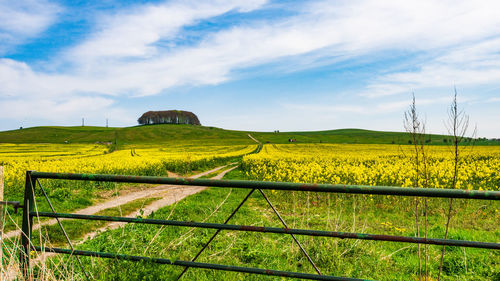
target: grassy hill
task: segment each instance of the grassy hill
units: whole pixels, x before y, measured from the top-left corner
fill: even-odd
[[[288,132],[275,133],[271,132],[255,132],[228,130],[212,127],[185,125],[162,124],[158,125],[139,126],[119,128],[95,127],[90,126],[84,127],[79,126],[73,127],[36,127],[0,132],[0,143],[85,143],[108,142],[120,145],[155,143],[162,143],[167,144],[182,141],[189,144],[198,145],[202,144],[213,145],[250,144],[254,143],[248,136],[248,133],[264,143],[288,143],[290,139],[294,139],[299,143],[351,143],[408,144],[409,138],[407,133],[401,132],[388,132],[357,129],[343,129],[323,131]],[[428,135],[428,144],[445,145],[444,139],[450,139],[450,136],[438,135]],[[485,145],[500,143],[489,141],[479,141],[475,143]]]
[[[153,125],[118,128],[94,127],[35,127],[10,131],[0,132],[0,143],[87,143],[106,142],[115,143],[119,145],[157,143],[169,143],[181,141],[196,144],[200,143],[215,144],[255,144],[244,132],[233,131],[210,127],[187,125],[175,125],[163,124],[161,125]]]
[[[294,139],[300,143],[343,143],[378,144],[407,144],[409,139],[408,134],[403,132],[387,132],[358,129],[336,129],[338,130],[317,131],[295,132],[273,133],[253,133],[252,135],[265,143],[267,142],[274,143],[287,143],[289,139]],[[432,144],[441,144],[446,136],[433,135],[429,138]]]

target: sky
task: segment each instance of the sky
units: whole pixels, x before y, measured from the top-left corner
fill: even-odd
[[[418,111],[429,133],[445,133],[449,107],[456,89],[459,106],[469,117],[471,129],[477,127],[477,137],[500,138],[500,0],[403,1],[395,0],[305,1],[229,0],[145,1],[102,0],[98,1],[0,0],[0,130],[47,125],[79,126],[85,118],[85,125],[105,126],[107,120],[112,127],[134,126],[142,113],[151,110],[185,110],[195,112],[203,125],[228,129],[262,131],[301,131],[352,128],[404,132],[403,119],[414,94]]]

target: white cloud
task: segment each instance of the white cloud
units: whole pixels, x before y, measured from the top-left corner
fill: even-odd
[[[52,120],[62,120],[69,119],[75,116],[79,116],[92,115],[98,112],[100,115],[102,110],[108,109],[114,102],[110,99],[99,97],[78,97],[72,96],[72,97],[53,99],[38,98],[36,99],[4,99],[0,105],[1,118],[6,118],[21,119],[26,116],[27,111],[31,118],[40,118]]]
[[[303,112],[326,113],[333,113],[331,114],[340,113],[355,113],[360,114],[367,113],[367,107],[365,106],[345,104],[341,105],[309,104],[293,104],[289,103],[281,105],[286,109],[292,111]]]
[[[181,27],[192,23],[199,19],[241,7],[240,3],[235,2],[221,7],[213,8],[214,3],[205,4],[206,11],[194,11],[192,3],[187,5],[174,3],[157,6],[148,6],[129,15],[119,15],[108,20],[109,26],[96,33],[87,41],[69,52],[78,63],[76,69],[79,76],[94,81],[92,91],[107,93],[127,93],[134,92],[139,95],[153,95],[173,86],[189,84],[197,85],[216,84],[229,80],[233,71],[279,60],[300,60],[306,55],[317,61],[301,61],[302,66],[332,57],[353,58],[382,50],[418,50],[431,51],[437,48],[453,46],[481,39],[499,33],[492,26],[500,26],[500,19],[493,11],[497,1],[481,1],[473,5],[468,1],[435,2],[431,1],[408,2],[394,1],[357,1],[341,2],[323,1],[304,7],[298,15],[278,21],[257,21],[251,25],[237,26],[206,35],[199,43],[189,46],[180,46],[164,49],[154,43],[176,36]],[[377,83],[370,86],[375,93],[386,93],[408,91],[413,85],[426,83],[431,80],[449,84],[455,82],[444,64],[444,69],[433,69],[434,73],[428,72],[429,77],[417,82],[410,72],[384,77],[390,83]],[[460,77],[490,77],[496,75],[497,66],[486,76],[481,76],[483,70],[463,70]],[[185,15],[180,19],[168,17],[173,13]],[[488,80],[484,78],[470,83],[480,83]],[[452,64],[452,70],[457,70],[457,66]],[[128,57],[138,57],[134,61]]]
[[[258,8],[266,2],[266,0],[256,0],[248,1],[234,0],[228,1],[213,0],[209,1],[172,1],[160,4],[142,6],[131,11],[127,10],[101,18],[96,31],[84,43],[69,51],[68,56],[83,64],[96,61],[98,63],[103,59],[111,59],[135,57],[146,59],[156,56],[161,50],[155,45],[158,41],[171,39],[178,35],[181,28],[195,23],[200,20],[220,15],[233,10],[241,12],[247,12]]]
[[[411,71],[401,71],[380,76],[372,80],[364,92],[365,96],[378,97],[414,91],[425,88],[498,83],[500,75],[499,40],[494,38],[500,36],[500,2],[491,0],[465,1],[384,1],[376,0],[354,1],[326,1],[308,2],[297,7],[297,14],[281,19],[255,19],[233,26],[224,26],[203,35],[200,40],[189,45],[170,44],[171,40],[181,38],[183,28],[229,12],[242,13],[265,8],[265,0],[245,1],[172,1],[161,4],[136,6],[130,11],[120,11],[100,17],[95,29],[83,42],[67,50],[48,64],[62,64],[70,68],[60,73],[34,71],[28,64],[5,59],[0,61],[0,98],[8,96],[11,101],[22,97],[51,100],[46,106],[56,108],[68,98],[96,97],[96,103],[108,108],[114,106],[107,101],[121,95],[153,95],[178,85],[215,85],[232,79],[234,71],[280,61],[290,65],[287,72],[316,66],[324,61],[355,60],[360,57],[376,56],[381,52],[415,52],[429,54]],[[394,111],[406,107],[406,102],[395,102],[389,103],[379,102],[378,106],[338,105],[330,109],[346,112],[379,112],[385,110]],[[33,25],[26,19],[26,26],[43,26],[37,32],[47,27],[51,19]]]
[[[471,85],[483,85],[500,86],[500,55],[497,50],[500,50],[500,38],[486,39],[486,40],[476,43],[471,43],[464,47],[456,47],[429,61],[424,62],[414,71],[406,71],[387,74],[376,78],[367,86],[367,90],[361,94],[362,96],[373,97],[378,97],[387,96],[425,89],[440,87],[448,87],[457,86],[458,88]]]
[[[154,51],[153,43],[176,35],[180,28],[201,19],[215,16],[231,11],[248,12],[261,6],[266,2],[262,0],[248,1],[173,1],[160,5],[146,5],[132,12],[125,12],[103,18],[98,31],[80,45],[67,51],[62,63],[70,63],[75,67],[67,73],[52,73],[34,70],[26,63],[9,59],[0,59],[0,118],[21,118],[28,115],[32,118],[41,118],[50,120],[73,119],[77,116],[92,116],[97,114],[102,116],[103,112],[113,112],[113,116],[119,115],[122,123],[126,120],[133,122],[123,111],[114,107],[114,100],[100,95],[114,96],[126,93],[157,93],[167,87],[175,85],[180,78],[169,78],[168,72],[175,72],[175,66],[163,68],[159,66],[154,69],[147,64],[141,69],[141,64],[129,65],[125,60],[132,56],[139,57],[143,60],[159,54]],[[43,12],[48,10],[40,9],[41,14],[28,19],[32,11],[28,9],[29,3],[25,3],[17,9],[23,12],[17,20],[25,25],[19,27],[14,17],[0,27],[6,29],[13,35],[33,36],[42,31],[50,24],[52,14]],[[204,73],[201,68],[198,77],[202,79]],[[115,62],[107,64],[102,62],[104,60]],[[60,64],[60,56],[55,64]],[[7,18],[5,13],[0,15]]]
[[[9,59],[0,59],[0,96],[8,96],[29,98],[36,97],[54,98],[81,93],[92,93],[93,86],[91,85],[93,81],[89,81],[84,77],[79,77],[71,75],[59,74],[51,74],[34,71],[30,66],[25,63]]]
[[[57,14],[63,10],[60,6],[45,0],[20,0],[14,1],[4,0],[0,0],[0,54],[4,53],[10,50],[16,45],[20,44],[25,41],[25,40],[36,36],[52,24],[56,19]]]
[[[327,26],[332,29],[331,35],[336,33],[342,35],[341,40],[352,48],[361,50],[373,47],[427,49],[454,44],[461,43],[467,40],[483,38],[498,32],[495,27],[500,23],[498,10],[500,6],[499,1],[483,0],[474,2],[468,1],[456,1],[450,0],[442,1],[424,0],[420,1],[376,0],[369,0],[365,1],[325,1],[314,4],[310,8],[315,15],[317,19],[337,24]]]
[[[349,113],[357,115],[367,115],[365,116],[400,112],[404,112],[409,106],[411,101],[409,95],[407,100],[397,100],[391,99],[387,101],[383,101],[373,102],[368,100],[356,102],[356,105],[344,102],[343,104],[336,102],[331,102],[331,104],[324,103],[318,104],[303,104],[305,103],[298,104],[286,103],[281,106],[288,111],[309,112],[320,113],[326,115],[335,115],[345,113]],[[417,106],[427,106],[439,104],[447,104],[451,101],[449,97],[438,97],[436,98],[419,98],[417,101]],[[460,102],[465,101],[462,98]]]
[[[85,81],[68,76],[58,75],[57,76],[34,72],[28,65],[8,59],[0,59],[0,82],[2,89],[0,96],[0,118],[21,119],[27,116],[31,118],[57,121],[74,119],[75,117],[88,116],[103,116],[103,112],[114,112],[113,116],[121,116],[120,119],[124,120],[128,120],[122,110],[114,108],[114,100],[96,95],[82,94],[80,91],[85,88]],[[33,88],[26,87],[26,84],[33,85]]]

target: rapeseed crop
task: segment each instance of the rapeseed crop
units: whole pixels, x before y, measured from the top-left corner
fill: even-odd
[[[184,172],[202,166],[219,163],[216,161],[240,156],[250,153],[256,149],[257,145],[213,146],[167,146],[143,145],[138,148],[131,146],[108,153],[109,149],[108,145],[95,144],[91,145],[87,144],[0,144],[0,165],[5,166],[5,180],[7,192],[20,191],[23,187],[26,170],[33,170],[47,172],[101,173],[106,174],[122,174],[156,176],[166,175],[166,170]]]
[[[249,178],[267,181],[318,183],[398,186],[409,187],[413,185],[412,181],[415,177],[415,171],[412,161],[412,147],[407,145],[353,144],[266,144],[259,154],[248,155],[243,158],[243,168]],[[500,147],[483,146],[471,147],[463,146],[459,165],[460,169],[458,175],[457,188],[483,190],[499,190],[500,184]],[[429,187],[440,188],[450,188],[453,175],[453,155],[447,146],[427,146],[429,164],[428,169],[430,178]],[[419,186],[423,186],[424,179],[420,179]]]

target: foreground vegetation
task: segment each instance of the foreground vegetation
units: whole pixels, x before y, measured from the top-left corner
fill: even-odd
[[[243,168],[229,174],[229,178],[246,179],[384,185],[411,185],[403,180],[413,177],[408,151],[409,147],[389,145],[357,145],[307,144],[273,145],[268,144],[257,154],[243,156]],[[414,199],[407,197],[351,195],[269,191],[268,195],[290,227],[310,229],[410,236],[415,236]],[[382,280],[417,280],[419,262],[417,245],[410,244],[299,236],[299,239],[323,273],[331,275]],[[292,239],[285,235],[223,231],[197,261],[313,273],[315,272]],[[78,247],[82,249],[185,260],[190,260],[210,237],[214,230],[193,229],[130,224],[121,229],[106,232]],[[150,218],[222,223],[250,190],[213,188],[187,198],[176,205],[164,208],[152,214]],[[453,239],[499,242],[500,203],[494,201],[456,200],[448,238]],[[499,251],[465,248],[447,247],[440,280],[498,280],[500,276]],[[175,279],[183,269],[174,266],[83,258],[86,267],[97,280],[140,279],[146,280]],[[498,175],[499,151],[475,147],[463,160],[459,187],[474,189],[498,189]],[[249,225],[282,227],[280,222],[257,191],[229,223]],[[445,234],[447,199],[429,199],[426,219],[421,218],[421,226],[427,228],[427,237],[442,238]],[[445,188],[449,179],[449,152],[447,147],[430,147],[432,179],[437,186]],[[196,269],[190,269],[184,278],[188,280],[265,280],[274,278],[270,277]],[[437,277],[441,247],[429,246],[427,250],[427,270],[430,280]],[[67,265],[56,277],[62,277],[70,271],[81,272],[73,260],[58,256],[61,262],[54,262],[59,269],[62,264]],[[43,242],[49,245],[62,242],[61,236],[52,230]],[[76,222],[67,222],[69,228]]]
[[[411,200],[385,196],[332,195],[295,192],[279,192],[266,192],[290,227],[352,232],[373,233],[411,236],[415,234]],[[415,280],[418,273],[417,246],[413,244],[299,236],[299,240],[324,274],[380,280]],[[249,232],[222,231],[197,261],[203,262],[316,273],[290,236]],[[105,232],[82,245],[80,249],[187,260],[191,259],[215,231],[211,230],[131,224],[121,229]],[[222,223],[250,190],[211,188],[211,189],[184,199],[179,204],[161,209],[149,218]],[[500,267],[498,251],[467,248],[448,247],[441,280],[499,280]],[[456,216],[461,218],[453,221],[448,238],[496,242],[500,236],[498,228],[498,206],[476,201],[459,200]],[[136,263],[104,259],[83,259],[85,266],[97,280],[174,280],[182,271],[181,267],[143,263]],[[283,227],[259,193],[255,192],[229,223],[236,224]],[[272,277],[198,269],[190,269],[183,278],[187,280],[276,280]],[[442,237],[444,233],[444,199],[432,199],[429,203],[429,237]],[[440,247],[429,246],[429,275],[435,277],[438,271]],[[54,262],[59,267],[67,265],[61,272],[80,271],[73,258],[57,257],[65,262]],[[241,178],[244,174],[237,170],[231,177]]]
[[[0,144],[0,165],[5,167],[5,199],[11,201],[23,201],[25,174],[26,170],[34,170],[48,172],[62,172],[162,176],[166,176],[168,171],[185,174],[198,170],[207,170],[216,166],[236,161],[244,155],[253,152],[258,146],[254,144],[250,145],[189,146],[183,145],[172,146],[144,145],[137,147],[137,145],[123,146],[122,149],[109,152],[109,147],[105,145],[93,144]],[[53,203],[57,205],[59,211],[70,211],[90,206],[102,198],[103,191],[118,193],[121,186],[113,183],[91,182],[57,181],[45,181],[42,183]],[[4,231],[13,230],[20,221],[20,213],[12,214],[12,218],[6,221]],[[49,207],[39,191],[37,197],[40,208]]]
[[[266,145],[258,154],[251,154],[258,147],[245,132],[179,125],[161,125],[129,128],[38,128],[18,130],[8,134],[0,133],[0,141],[31,130],[43,130],[42,138],[48,144],[0,144],[0,165],[6,166],[7,200],[22,200],[25,170],[145,175],[164,176],[169,169],[183,175],[240,160],[243,167],[226,175],[230,179],[381,185],[413,186],[411,179],[415,178],[411,156],[411,147],[407,145],[391,145],[397,134],[407,140],[408,136],[401,133],[368,132],[360,130],[347,130],[301,133],[251,133]],[[290,227],[351,232],[415,236],[415,199],[410,197],[374,196],[267,191],[269,197]],[[382,280],[418,280],[418,246],[412,244],[298,236],[299,240],[324,274]],[[311,273],[315,272],[289,235],[222,231],[198,261]],[[76,248],[185,260],[190,260],[215,231],[210,230],[128,224],[124,228],[104,232]],[[152,213],[151,218],[222,223],[250,190],[212,188]],[[493,242],[500,241],[500,205],[497,201],[455,200],[448,238]],[[499,251],[451,247],[447,247],[440,280],[500,280]],[[498,190],[500,185],[500,148],[496,146],[463,148],[456,188]],[[174,279],[183,269],[178,267],[100,259],[82,258],[84,265],[96,280],[145,280]],[[94,204],[106,193],[118,194],[123,186],[111,184],[43,180],[43,184],[58,212],[68,212]],[[281,227],[280,222],[258,192],[254,193],[230,223],[248,225]],[[428,146],[430,187],[449,188],[452,175],[451,153],[447,146]],[[73,257],[57,256],[46,261],[37,273],[43,279],[85,279]],[[426,218],[420,217],[421,228],[426,227],[428,237],[442,238],[446,235],[447,199],[429,199]],[[189,269],[184,280],[275,280],[270,277],[196,269]],[[72,240],[78,240],[85,232],[101,228],[105,223],[77,221],[63,221]],[[57,226],[48,226],[36,233],[45,246],[63,245],[65,240]],[[130,202],[119,207],[100,211],[100,215],[120,215],[134,211],[158,198]],[[429,246],[427,252],[429,281],[437,278],[441,247]],[[370,142],[373,137],[383,144],[326,144],[322,142],[340,142],[350,138],[352,142]],[[38,210],[51,210],[43,200],[38,200]],[[296,138],[299,144],[274,144],[288,142],[288,138]],[[5,230],[14,229],[14,223],[7,223]],[[24,134],[24,141],[31,142],[30,134]],[[431,140],[443,143],[439,136]],[[20,218],[12,216],[14,222]]]

